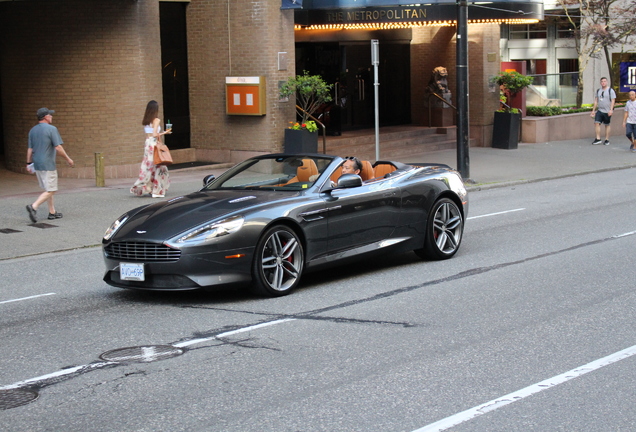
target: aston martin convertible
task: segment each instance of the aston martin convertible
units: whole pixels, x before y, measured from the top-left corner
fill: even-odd
[[[136,208],[119,217],[106,231],[102,243],[106,268],[104,282],[116,287],[149,290],[177,290],[206,289],[221,285],[244,284],[261,296],[281,296],[290,293],[299,283],[304,272],[376,254],[414,252],[426,261],[448,259],[455,255],[460,247],[468,205],[468,196],[460,174],[444,164],[410,164],[388,161],[358,161],[363,169],[357,174],[342,174],[342,165],[348,158],[318,154],[272,154],[250,158],[216,177],[205,177],[203,188],[197,192]]]

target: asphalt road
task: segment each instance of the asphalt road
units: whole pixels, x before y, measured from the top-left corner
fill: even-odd
[[[29,404],[0,411],[2,431],[435,431],[626,431],[636,429],[633,405],[636,376],[635,268],[632,264],[636,234],[633,195],[636,180],[625,170],[474,192],[461,251],[451,261],[421,262],[413,253],[384,257],[305,276],[299,289],[288,297],[260,300],[238,289],[207,293],[153,294],[114,289],[101,282],[103,268],[100,249],[90,248],[0,261],[3,284],[0,301],[0,395],[29,388],[38,391],[38,398]],[[108,356],[99,357],[112,350],[143,346]]]

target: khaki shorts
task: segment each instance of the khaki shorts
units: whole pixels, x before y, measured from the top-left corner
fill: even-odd
[[[57,171],[36,171],[36,175],[38,179],[40,187],[48,192],[54,192],[58,190],[58,176]]]

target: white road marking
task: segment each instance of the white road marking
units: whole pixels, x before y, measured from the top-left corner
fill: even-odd
[[[221,338],[257,329],[295,320],[296,319],[290,318],[286,319],[282,319],[251,326],[223,333],[213,336],[207,338],[203,338],[195,339],[178,343],[172,344],[172,346],[180,348],[196,344],[202,343]]]
[[[46,296],[54,295],[57,293],[47,293],[45,294],[36,295],[22,298],[21,298],[3,301],[0,301],[0,304],[22,301],[32,299],[41,297]]]
[[[470,217],[467,218],[467,220],[480,218],[504,214],[513,212],[522,211],[526,209],[524,208],[519,208],[517,209],[509,210],[505,211],[488,214]]]
[[[636,234],[636,231],[632,231],[630,232],[629,232],[613,236],[611,237],[614,238],[620,238],[633,235]]]
[[[7,386],[0,387],[0,390],[6,390],[20,388],[32,384],[51,379],[73,374],[83,369],[97,369],[109,365],[117,363],[113,362],[100,362],[87,365],[76,366],[71,368],[65,369],[55,372],[37,377],[18,382]]]
[[[29,379],[5,386],[0,386],[0,390],[6,390],[20,388],[27,385],[36,383],[50,379],[73,374],[83,370],[90,370],[97,369],[118,363],[114,361],[106,361],[93,363],[86,365],[77,366],[37,377]],[[176,347],[183,347],[205,342],[216,339],[266,327],[295,320],[292,317],[288,319],[282,319],[246,327],[223,333],[207,338],[199,338],[170,345]],[[152,349],[143,351],[143,355],[153,357]]]
[[[456,414],[416,430],[412,432],[440,432],[507,405],[521,400],[536,393],[546,390],[573,379],[630,357],[636,354],[636,345],[631,347],[594,361],[582,366],[532,385],[525,388]]]

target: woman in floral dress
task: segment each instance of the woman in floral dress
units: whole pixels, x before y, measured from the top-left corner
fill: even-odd
[[[170,181],[167,167],[163,165],[158,166],[154,164],[154,148],[156,143],[161,140],[163,135],[171,133],[171,128],[161,133],[161,121],[158,117],[159,109],[159,105],[155,100],[151,100],[147,105],[142,123],[146,134],[146,138],[144,150],[144,156],[141,165],[138,179],[130,190],[130,192],[138,196],[149,194],[154,198],[164,198],[169,187]]]

